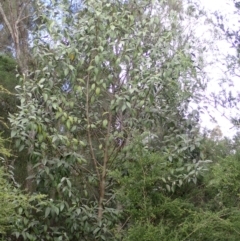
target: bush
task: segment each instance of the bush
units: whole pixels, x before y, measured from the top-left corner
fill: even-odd
[[[165,179],[174,182],[178,180],[173,178],[172,162],[167,165],[166,158],[160,153],[147,153],[140,155],[137,161],[133,161],[128,168],[128,175],[119,176],[119,181],[122,185],[119,195],[119,200],[123,205],[124,214],[123,223],[127,220],[129,221],[123,226],[124,241],[149,241],[162,240],[160,241],[199,240],[209,241],[216,240],[220,241],[229,240],[239,240],[238,228],[240,223],[239,199],[240,181],[240,155],[230,156],[224,159],[219,163],[213,163],[208,173],[199,178],[196,184],[186,182],[181,185],[177,185],[174,192],[168,190]],[[201,197],[201,202],[197,199]]]

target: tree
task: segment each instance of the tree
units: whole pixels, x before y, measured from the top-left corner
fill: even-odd
[[[4,139],[10,140],[4,143],[6,148],[11,150],[12,154],[13,154],[11,158],[7,158],[10,163],[14,166],[14,172],[16,181],[24,186],[27,185],[26,176],[27,169],[26,154],[25,152],[20,153],[14,147],[14,143],[10,139],[11,134],[10,125],[8,118],[9,113],[13,113],[17,112],[17,106],[20,103],[15,94],[16,94],[15,87],[18,83],[18,79],[16,77],[16,68],[17,64],[14,58],[4,55],[0,55],[0,77],[1,81],[0,94],[0,130]]]
[[[176,2],[142,1],[113,1],[84,1],[83,10],[73,13],[67,4],[48,5],[48,9],[41,5],[39,9],[43,9],[39,21],[44,23],[39,29],[47,27],[48,41],[43,41],[40,32],[34,46],[34,58],[38,69],[30,75],[21,76],[21,85],[17,87],[21,103],[18,114],[11,115],[12,133],[20,150],[27,149],[34,167],[34,174],[31,178],[35,180],[36,190],[48,195],[53,201],[50,205],[45,207],[45,218],[50,218],[41,235],[48,233],[48,240],[58,239],[71,240],[81,239],[90,240],[115,240],[115,232],[120,209],[114,197],[114,186],[117,185],[114,176],[114,170],[123,171],[123,163],[134,161],[134,141],[145,142],[146,149],[157,130],[161,133],[161,151],[168,156],[169,161],[179,160],[178,165],[184,165],[184,169],[192,160],[188,154],[198,146],[199,141],[195,135],[197,131],[195,118],[197,110],[189,115],[189,102],[200,96],[200,89],[204,88],[201,81],[199,67],[201,63],[201,46],[196,46],[193,35],[184,32],[185,27],[178,19],[192,17],[184,12]],[[60,12],[61,21],[55,19],[59,6],[63,6]],[[166,185],[166,189],[174,190],[174,182]],[[186,181],[195,181],[196,177],[190,174]],[[192,59],[193,48],[196,53],[196,59]],[[187,125],[192,125],[188,131],[184,130]],[[192,168],[186,168],[186,172],[190,172]],[[177,153],[182,157],[178,159]]]
[[[20,68],[23,73],[27,70],[29,62],[30,55],[29,48],[29,44],[30,36],[29,31],[33,24],[32,20],[34,5],[34,1],[24,0],[16,0],[12,1],[0,1],[0,22],[2,26],[1,31],[0,47],[1,51],[5,51],[7,53],[12,53],[12,55],[16,57],[17,62]]]
[[[5,123],[7,123],[8,112],[13,113],[16,109],[16,99],[14,95],[15,89],[14,89],[17,84],[17,80],[16,76],[17,72],[23,73],[27,73],[29,69],[33,68],[33,62],[30,56],[30,39],[34,38],[33,34],[30,33],[34,26],[33,18],[35,6],[35,1],[25,0],[14,0],[12,1],[0,1],[0,50],[1,54],[0,59],[0,72],[1,82],[5,88],[10,92],[6,93],[1,93],[1,107],[2,113],[1,117],[5,119]],[[25,165],[18,166],[17,162],[16,167],[19,178],[17,178],[21,183],[25,183],[25,176],[21,173],[26,173]],[[4,125],[4,137],[9,137],[9,131]],[[18,160],[21,160],[21,153],[13,152],[19,156]],[[19,68],[15,68],[17,64]]]

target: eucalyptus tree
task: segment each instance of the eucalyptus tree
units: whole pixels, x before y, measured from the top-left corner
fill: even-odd
[[[31,58],[30,43],[34,36],[33,37],[32,31],[35,23],[34,22],[35,1],[25,0],[13,0],[11,1],[0,1],[0,50],[1,54],[0,73],[2,85],[12,93],[8,94],[2,92],[0,93],[1,103],[1,115],[5,120],[5,124],[9,112],[12,113],[16,110],[17,106],[16,99],[14,95],[15,91],[14,89],[18,81],[16,77],[17,72],[24,73],[33,68],[33,59]],[[21,173],[19,181],[23,183],[25,178],[23,174],[26,170],[18,172],[27,166],[25,165],[18,166],[18,161],[15,165],[17,172]],[[9,136],[9,130],[4,127],[4,136],[8,138]],[[14,157],[18,156],[18,159],[21,159],[21,153],[17,152],[17,154],[14,149]]]
[[[41,13],[38,20],[39,37],[34,40],[34,57],[37,68],[33,73],[21,77],[21,85],[17,86],[21,103],[18,114],[11,115],[12,136],[20,150],[27,149],[34,167],[34,175],[30,177],[35,182],[36,190],[49,195],[52,201],[50,205],[45,207],[44,217],[38,217],[38,220],[43,220],[42,227],[39,223],[37,237],[49,240],[75,240],[80,238],[84,240],[116,240],[119,208],[116,201],[114,191],[115,184],[114,173],[118,168],[121,172],[125,162],[134,161],[134,142],[140,139],[146,148],[157,132],[162,133],[161,151],[168,155],[170,161],[177,160],[177,152],[181,157],[180,165],[189,162],[193,163],[190,156],[185,155],[186,150],[194,150],[198,144],[194,128],[187,131],[183,128],[189,124],[195,125],[194,118],[190,118],[189,102],[200,98],[200,90],[203,86],[200,72],[198,68],[201,63],[201,46],[197,45],[189,25],[186,31],[186,21],[195,19],[178,1],[97,1],[89,0],[83,2],[81,11],[73,12],[68,4],[53,1],[47,6],[39,3],[38,8]],[[195,181],[196,175],[187,164],[185,181]],[[48,41],[42,41],[42,29],[47,29]],[[166,185],[167,190],[174,190],[175,181]],[[195,51],[197,57],[193,60],[192,51]]]
[[[34,1],[26,0],[16,0],[12,1],[0,1],[0,26],[1,26],[0,30],[1,34],[0,41],[0,48],[1,52],[9,54],[15,57],[21,71],[24,72],[27,70],[29,63],[31,63],[30,58],[30,52],[29,47],[30,39],[30,32],[33,28],[34,24],[34,16],[35,6]]]

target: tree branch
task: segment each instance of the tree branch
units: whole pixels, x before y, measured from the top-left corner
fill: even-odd
[[[113,114],[109,113],[108,123],[107,132],[105,143],[104,153],[104,157],[102,170],[102,174],[100,184],[100,191],[99,204],[98,215],[98,219],[101,220],[103,215],[103,203],[105,194],[106,182],[107,168],[107,164],[109,160],[109,155],[108,151],[109,147],[109,141],[111,129],[112,119],[112,115]]]
[[[8,21],[7,17],[5,13],[2,5],[0,1],[0,14],[1,14],[6,25],[13,39],[15,39],[14,36],[14,32],[9,21]]]
[[[95,156],[92,143],[91,133],[91,129],[89,113],[89,80],[90,82],[89,78],[89,74],[87,77],[87,85],[86,102],[86,109],[87,125],[87,130],[88,140],[90,148],[90,153],[94,164],[99,181],[101,181],[101,177],[98,169],[98,163]]]
[[[23,12],[27,6],[27,4],[28,6],[31,1],[29,0],[26,4],[22,4],[24,5],[20,8],[20,11],[18,17],[16,21],[16,25],[18,25],[18,23],[22,21],[24,19],[28,17],[29,17],[29,16],[22,18],[21,17],[23,13]]]

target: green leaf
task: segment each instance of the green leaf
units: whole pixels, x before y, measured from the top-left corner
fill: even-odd
[[[19,148],[19,152],[20,152],[24,149],[24,145],[21,145]]]
[[[99,95],[101,90],[100,89],[98,86],[96,89],[96,95]]]
[[[69,73],[69,69],[67,67],[66,69],[65,67],[64,72],[65,77],[67,77]]]
[[[81,146],[86,147],[86,143],[80,140],[79,142]]]
[[[46,219],[49,215],[51,210],[50,207],[47,207],[45,211],[45,217]]]
[[[66,123],[66,125],[69,131],[71,128],[71,122],[69,118]]]
[[[103,121],[103,127],[105,128],[107,126],[108,122],[108,120],[106,119],[104,120]]]
[[[77,78],[77,80],[81,83],[85,84],[85,83],[84,79],[81,78]]]
[[[95,234],[99,232],[100,228],[98,226],[93,232],[93,234]]]
[[[56,212],[56,215],[59,215],[59,208],[55,206],[54,209],[55,214]]]
[[[126,102],[127,107],[130,109],[131,109],[131,104],[128,102]]]
[[[19,238],[20,234],[19,232],[16,232],[14,233],[17,239]]]
[[[95,66],[89,66],[87,70],[87,71],[91,71],[94,67]]]
[[[47,93],[43,93],[43,98],[45,102],[48,100],[48,96]]]
[[[23,210],[23,208],[21,207],[18,208],[18,213],[21,214],[22,214]]]
[[[60,210],[61,212],[64,208],[64,204],[63,201],[60,205]]]
[[[74,66],[70,65],[69,66],[70,70],[73,71],[75,69]]]
[[[71,188],[72,185],[69,179],[66,179],[68,187]]]
[[[95,62],[98,66],[99,62],[99,56],[97,56],[99,55],[95,56]]]
[[[126,110],[127,106],[124,104],[121,109],[123,113],[124,110]]]
[[[94,82],[91,87],[91,90],[94,90],[96,88],[96,84]]]

